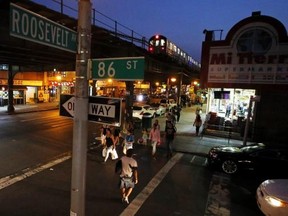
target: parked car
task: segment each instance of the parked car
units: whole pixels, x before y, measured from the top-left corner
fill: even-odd
[[[228,174],[232,174],[236,173],[239,169],[246,169],[269,172],[271,173],[278,172],[280,167],[288,167],[288,154],[287,149],[278,148],[274,147],[269,147],[261,143],[251,145],[239,147],[224,146],[216,147],[211,148],[208,154],[208,165],[211,167],[221,168],[224,172]]]
[[[165,107],[161,105],[159,104],[161,103],[153,103],[149,104],[151,107],[155,109],[156,113],[157,116],[161,116],[165,114],[166,112],[166,107]]]
[[[167,110],[171,111],[176,105],[177,107],[177,104],[175,100],[173,99],[161,99],[160,101],[160,105],[166,108],[166,110]]]
[[[257,189],[256,197],[257,199],[257,203],[259,208],[265,215],[274,216],[287,216],[288,214],[288,179],[270,179],[261,183]]]
[[[145,105],[133,105],[133,118],[143,119],[142,118],[144,114],[147,118],[148,117],[154,118],[156,116],[156,112],[155,108],[154,108],[149,105],[143,104]]]

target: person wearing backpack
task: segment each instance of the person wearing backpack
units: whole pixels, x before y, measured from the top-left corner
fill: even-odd
[[[171,121],[166,121],[165,132],[165,140],[167,152],[167,158],[168,158],[172,157],[173,151],[173,142],[175,134],[177,130],[175,126],[173,125]]]

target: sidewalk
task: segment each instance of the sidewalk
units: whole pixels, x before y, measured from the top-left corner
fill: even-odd
[[[182,109],[181,113],[180,120],[176,125],[177,131],[174,142],[174,149],[178,152],[195,154],[204,156],[207,155],[211,147],[223,145],[228,146],[240,146],[243,142],[240,140],[236,140],[225,138],[213,136],[206,136],[201,137],[196,135],[196,129],[193,125],[196,115],[196,108],[200,106],[194,105],[191,107],[187,107]],[[163,132],[165,128],[165,122],[166,120],[164,116],[158,117],[159,121],[161,130]],[[202,120],[205,120],[205,115],[206,117],[205,111],[206,107],[204,104],[202,108],[203,112],[201,115]]]
[[[17,114],[29,112],[35,112],[49,110],[58,109],[59,105],[59,102],[44,102],[42,103],[29,104],[21,105],[14,105],[15,111],[14,111],[15,113],[13,114]],[[7,110],[7,105],[5,106],[0,106],[0,115],[8,115]]]
[[[174,149],[178,152],[195,154],[204,156],[207,155],[211,147],[216,146],[222,145],[231,146],[238,146],[242,145],[242,140],[235,140],[231,139],[212,136],[197,137],[195,134],[195,128],[193,124],[195,117],[195,111],[198,106],[193,106],[191,107],[187,107],[182,109],[180,120],[176,125],[177,129],[177,133],[175,137],[174,144]],[[42,103],[21,105],[15,105],[15,114],[30,112],[37,112],[47,110],[59,109],[59,102],[46,102]],[[159,120],[161,131],[162,136],[164,136],[165,123],[166,119],[164,115],[157,118]],[[8,115],[7,110],[7,106],[3,106],[5,107],[0,107],[0,115]],[[141,137],[141,129],[137,129],[140,131],[135,131],[135,140]],[[205,114],[204,111],[201,115],[203,121],[205,118]],[[203,106],[203,111],[205,110],[205,106]]]

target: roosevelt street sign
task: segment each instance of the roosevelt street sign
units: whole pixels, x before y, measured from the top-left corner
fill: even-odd
[[[35,13],[23,8],[11,3],[10,6],[10,35],[23,39],[50,46],[71,52],[76,53],[77,47],[76,41],[77,37],[77,32],[73,31],[68,28]]]
[[[123,57],[121,58],[108,58],[96,59],[92,59],[89,65],[91,64],[90,69],[92,73],[92,79],[96,79],[97,80],[102,79],[106,79],[125,80],[129,81],[130,80],[143,80],[144,78],[144,70],[145,64],[144,57]]]
[[[92,97],[89,97],[88,120],[97,122],[103,124],[111,125],[119,127],[121,124],[121,103],[122,103],[121,99],[117,98],[105,97],[98,97],[94,96],[94,97],[90,96]],[[60,107],[59,111],[61,116],[65,116],[72,117],[74,116],[75,104],[75,97],[72,95],[61,95],[60,98]]]

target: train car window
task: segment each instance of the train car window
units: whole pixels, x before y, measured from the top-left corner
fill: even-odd
[[[159,40],[156,40],[155,42],[155,46],[159,46]]]
[[[163,39],[161,39],[161,46],[165,46],[165,40]]]

